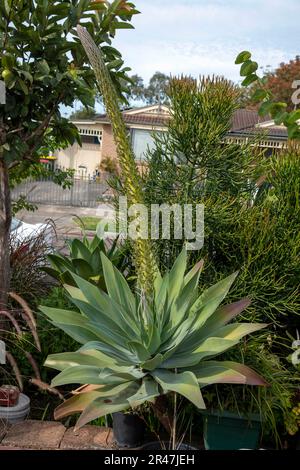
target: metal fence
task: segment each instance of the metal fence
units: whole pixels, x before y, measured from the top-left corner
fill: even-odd
[[[25,197],[28,202],[35,204],[39,204],[60,205],[82,207],[88,207],[93,208],[98,206],[99,202],[109,199],[110,195],[110,191],[105,174],[97,177],[83,174],[84,173],[76,173],[71,180],[72,184],[70,188],[64,189],[53,181],[53,176],[37,180],[29,178],[12,190],[12,200],[16,201],[21,197]]]

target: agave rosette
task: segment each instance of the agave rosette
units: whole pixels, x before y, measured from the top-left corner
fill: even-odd
[[[200,389],[210,384],[223,383],[258,385],[266,385],[265,380],[247,366],[233,362],[211,360],[238,343],[245,335],[259,330],[267,325],[258,324],[230,322],[251,303],[247,298],[229,305],[220,306],[236,277],[236,273],[222,280],[199,295],[198,284],[203,262],[199,263],[186,274],[187,254],[183,251],[168,274],[156,277],[153,305],[145,305],[138,294],[133,294],[126,280],[105,255],[101,254],[107,293],[73,273],[73,277],[77,287],[65,285],[72,301],[80,311],[69,311],[45,307],[40,307],[52,323],[83,345],[78,351],[51,355],[47,358],[46,365],[61,372],[53,379],[52,386],[71,384],[83,385],[73,395],[56,409],[55,418],[59,419],[77,412],[82,412],[77,424],[78,428],[99,417],[115,412],[137,407],[146,402],[154,401],[161,394],[176,392],[189,400],[200,409],[206,408]]]

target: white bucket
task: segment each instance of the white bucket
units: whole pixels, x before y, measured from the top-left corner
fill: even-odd
[[[13,407],[1,407],[0,405],[0,419],[2,418],[6,419],[9,423],[14,424],[22,421],[26,419],[26,418],[29,414],[30,410],[30,398],[25,395],[21,393],[19,399],[19,401],[17,405]]]

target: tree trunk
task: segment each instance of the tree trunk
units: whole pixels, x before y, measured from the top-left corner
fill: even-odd
[[[11,212],[11,200],[9,184],[8,167],[1,154],[1,148],[0,150],[0,310],[6,308],[10,283],[10,249],[9,245],[11,221],[12,217]]]

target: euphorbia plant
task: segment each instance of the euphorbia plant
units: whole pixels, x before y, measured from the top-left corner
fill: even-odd
[[[220,306],[236,277],[236,272],[200,294],[197,287],[203,263],[199,263],[186,274],[187,256],[184,250],[176,261],[172,269],[162,277],[158,274],[154,287],[154,303],[141,302],[140,294],[133,294],[125,279],[104,254],[101,255],[105,280],[108,290],[107,294],[78,276],[73,275],[77,287],[65,286],[71,300],[79,311],[68,311],[44,307],[40,308],[55,326],[59,327],[83,345],[78,351],[52,355],[47,358],[46,365],[62,372],[53,380],[52,385],[79,384],[83,386],[69,399],[57,408],[55,414],[56,420],[81,411],[77,428],[99,417],[115,412],[137,407],[146,402],[154,402],[156,398],[169,392],[175,392],[185,397],[200,409],[206,408],[200,391],[205,386],[217,383],[228,383],[258,385],[266,385],[265,380],[244,364],[213,359],[235,345],[246,335],[259,330],[267,325],[230,322],[248,306],[251,301],[244,299],[231,305]]]

